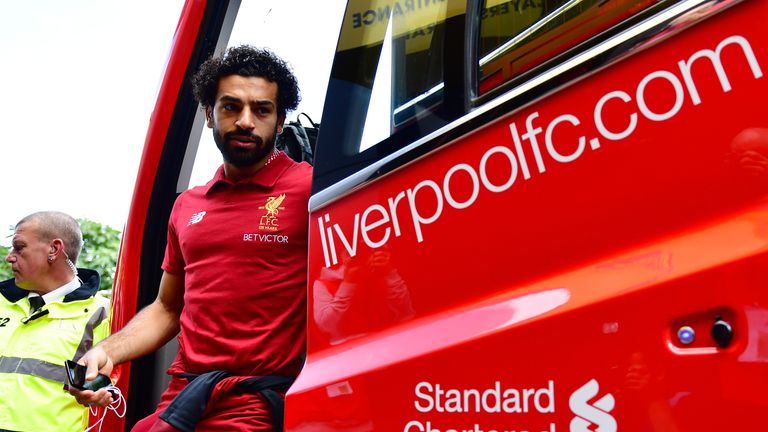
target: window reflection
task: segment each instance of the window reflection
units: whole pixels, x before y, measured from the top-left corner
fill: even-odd
[[[485,0],[481,15],[479,77],[479,93],[484,94],[543,63],[656,3],[657,0],[516,0],[511,1]]]

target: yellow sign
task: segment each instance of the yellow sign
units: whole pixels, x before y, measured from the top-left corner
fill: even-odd
[[[383,41],[388,25],[392,21],[393,38],[404,36],[410,33],[431,32],[435,25],[444,22],[447,18],[460,15],[465,13],[466,1],[450,0],[352,0],[348,4],[338,48],[339,51],[379,44]]]

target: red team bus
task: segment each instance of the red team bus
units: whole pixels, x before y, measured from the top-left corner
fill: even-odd
[[[287,431],[519,432],[714,431],[762,431],[768,428],[768,79],[768,0],[350,0],[346,6],[329,80],[316,152],[309,223],[308,338],[306,365],[286,397],[285,424]],[[186,80],[211,53],[224,48],[242,7],[239,1],[186,1],[147,136],[115,279],[113,328],[117,330],[156,296],[168,217],[176,195],[189,187],[189,164],[195,157],[203,120]],[[114,378],[128,396],[128,419],[106,418],[114,431],[130,425],[153,409],[173,347],[118,368]],[[344,269],[355,267],[359,277],[353,282],[343,280]]]

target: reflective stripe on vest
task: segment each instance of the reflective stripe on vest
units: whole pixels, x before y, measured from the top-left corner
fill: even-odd
[[[8,357],[0,356],[0,373],[14,373],[34,376],[61,383],[62,385],[66,383],[66,372],[63,363],[59,365],[38,359],[30,358]],[[78,359],[93,346],[94,333],[94,329],[106,319],[107,313],[105,307],[100,307],[90,318],[86,324],[83,335],[72,359]]]
[[[11,357],[0,357],[0,373],[12,373],[28,375],[44,378],[53,381],[65,384],[66,372],[63,363],[58,365],[38,359]]]

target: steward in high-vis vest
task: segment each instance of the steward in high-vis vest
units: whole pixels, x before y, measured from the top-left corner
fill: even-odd
[[[76,269],[74,263],[82,247],[82,235],[77,221],[65,214],[56,212],[39,212],[26,217],[17,224],[11,250],[6,258],[13,271],[14,279],[0,282],[0,431],[63,432],[84,430],[88,423],[88,409],[77,402],[64,388],[66,381],[65,360],[77,360],[96,343],[108,336],[110,325],[109,321],[110,301],[98,293],[100,277],[94,270]]]

